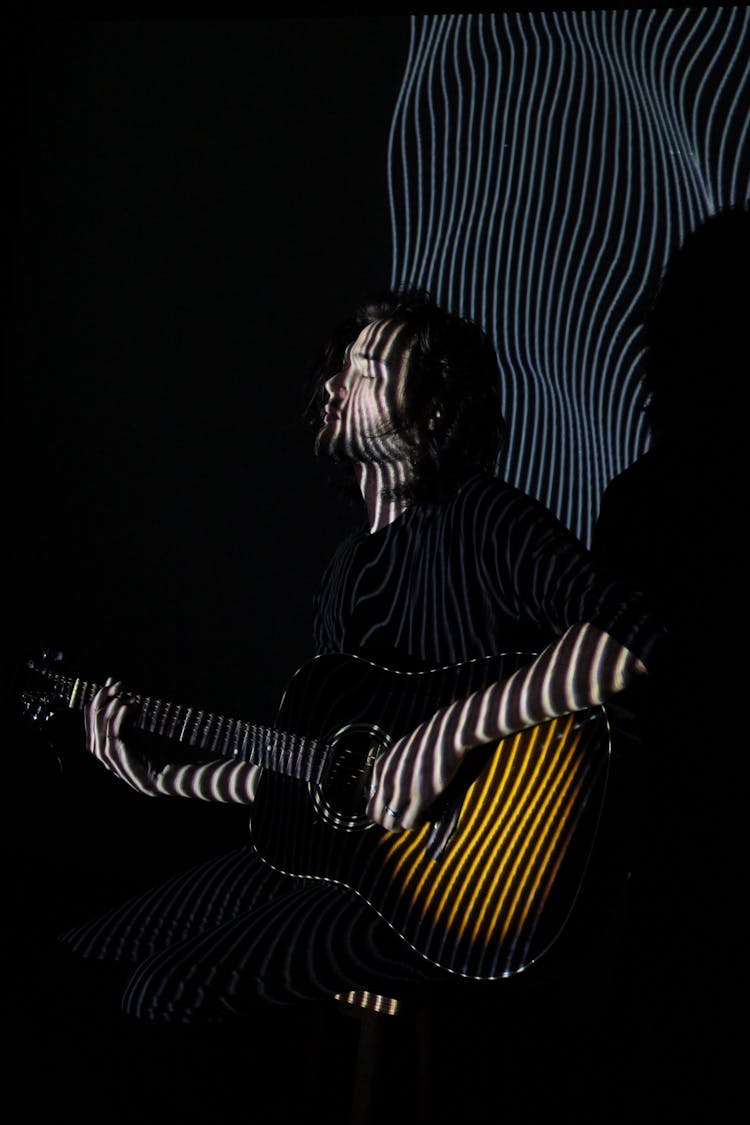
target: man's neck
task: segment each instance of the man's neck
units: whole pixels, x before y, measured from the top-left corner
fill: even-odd
[[[407,481],[409,467],[406,462],[355,462],[355,471],[367,512],[371,533],[378,531],[394,521],[408,506],[408,501],[399,495],[394,497],[388,494],[394,489],[402,486]]]

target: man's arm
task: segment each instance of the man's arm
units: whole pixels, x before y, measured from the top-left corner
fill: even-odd
[[[260,767],[242,761],[211,759],[204,763],[154,765],[146,756],[126,744],[122,736],[122,728],[135,709],[135,701],[123,689],[121,684],[108,679],[87,707],[84,716],[88,750],[108,769],[138,792],[150,796],[180,796],[225,803],[250,804],[254,798]]]
[[[501,739],[546,720],[601,704],[647,671],[644,663],[615,639],[592,624],[582,623],[571,627],[532,662],[509,677],[440,710],[399,741],[375,763],[370,796],[367,812],[372,820],[391,830],[416,827],[423,819],[431,804],[450,782],[468,750],[488,742]]]

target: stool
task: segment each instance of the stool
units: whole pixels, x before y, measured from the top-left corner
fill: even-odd
[[[396,1025],[411,1038],[414,1082],[411,1099],[414,1104],[407,1116],[410,1121],[425,1123],[431,1118],[431,1098],[429,1034],[430,1029],[429,1006],[425,997],[400,999],[366,991],[352,991],[334,996],[340,1011],[346,1016],[359,1020],[360,1024],[353,1082],[350,1125],[372,1125],[386,1119],[387,1107],[378,1100],[388,1088],[390,1072],[383,1072],[383,1067],[388,1065],[388,1048],[395,1038]]]

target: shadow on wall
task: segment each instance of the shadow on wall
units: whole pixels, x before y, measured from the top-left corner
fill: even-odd
[[[647,1014],[641,1041],[641,1058],[649,1060],[655,1089],[677,1089],[691,1073],[713,1082],[711,1068],[723,1065],[732,1021],[727,1007],[736,995],[740,925],[731,915],[741,874],[733,868],[746,843],[734,838],[745,817],[745,753],[737,738],[736,721],[747,698],[744,607],[747,600],[745,457],[747,442],[747,270],[750,259],[750,214],[740,211],[719,212],[686,237],[668,263],[647,319],[647,364],[643,390],[654,442],[647,453],[611,482],[604,495],[591,546],[601,561],[651,594],[672,629],[672,659],[653,676],[638,794],[640,814],[629,813],[642,853],[640,885],[633,900],[635,1008]]]
[[[747,432],[744,393],[748,365],[746,283],[750,249],[750,212],[730,209],[716,214],[690,233],[668,262],[646,321],[647,356],[643,388],[647,415],[653,435],[651,449],[611,482],[604,493],[591,547],[607,565],[649,592],[673,626],[679,644],[693,645],[706,631],[718,642],[742,595],[733,570],[744,521],[743,448]]]

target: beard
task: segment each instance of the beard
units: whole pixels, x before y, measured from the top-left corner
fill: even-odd
[[[340,460],[344,459],[343,455],[340,450],[343,445],[343,435],[340,430],[336,432],[336,427],[331,423],[323,423],[315,435],[313,448],[315,456],[328,456],[335,460]],[[339,451],[337,456],[337,446]]]
[[[374,435],[358,436],[354,438],[326,422],[318,432],[314,440],[314,452],[316,456],[326,456],[335,462],[351,462],[381,464],[399,463],[410,458],[411,448],[400,432],[394,430]]]

